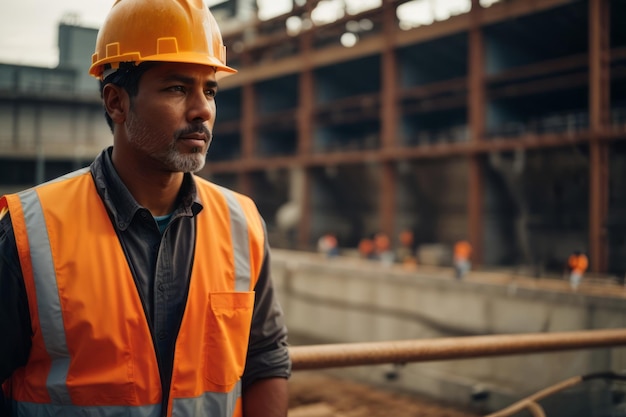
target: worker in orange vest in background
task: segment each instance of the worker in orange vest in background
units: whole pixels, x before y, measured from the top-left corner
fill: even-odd
[[[333,258],[339,255],[339,250],[337,237],[332,233],[327,233],[320,237],[318,241],[318,251],[323,254],[329,258]]]
[[[471,263],[470,259],[472,248],[469,242],[463,240],[455,243],[453,253],[453,261],[457,279],[462,279],[467,273],[471,268]]]
[[[368,238],[362,238],[359,242],[358,246],[358,250],[359,254],[362,259],[375,259],[375,252],[374,243],[372,239]]]
[[[401,231],[399,235],[399,246],[396,251],[396,261],[400,263],[404,266],[408,268],[415,268],[417,265],[417,261],[415,256],[414,243],[414,235],[412,231],[406,229]]]
[[[568,267],[570,271],[569,279],[572,290],[577,290],[577,289],[581,282],[584,274],[588,267],[588,259],[586,255],[580,251],[574,251],[568,259]]]
[[[374,246],[376,257],[383,265],[388,266],[392,265],[394,261],[394,254],[391,248],[391,242],[387,234],[382,232],[378,232],[374,237]]]

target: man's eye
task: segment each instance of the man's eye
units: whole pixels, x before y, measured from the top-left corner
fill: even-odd
[[[169,90],[175,92],[184,92],[185,90],[183,86],[177,85],[178,86],[173,86],[169,87]]]
[[[217,92],[216,90],[211,89],[209,90],[205,90],[205,93],[207,97],[212,97],[214,98],[216,96]]]

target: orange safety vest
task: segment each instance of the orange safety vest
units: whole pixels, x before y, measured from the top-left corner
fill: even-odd
[[[457,260],[468,260],[472,251],[471,246],[468,241],[458,241],[454,246],[454,259]]]
[[[58,180],[0,199],[0,211],[7,206],[10,212],[27,293],[32,325],[32,347],[27,364],[16,370],[3,387],[14,401],[18,415],[160,416],[162,395],[169,395],[167,415],[241,416],[241,376],[244,370],[254,302],[254,288],[264,257],[264,226],[255,206],[250,199],[196,177],[197,189],[204,208],[197,216],[197,234],[187,303],[176,342],[174,364],[170,392],[163,394],[153,340],[136,287],[120,243],[88,169],[83,169]]]
[[[582,254],[578,255],[572,254],[569,258],[568,262],[570,269],[574,272],[581,274],[585,272],[588,267],[588,259],[586,255]]]

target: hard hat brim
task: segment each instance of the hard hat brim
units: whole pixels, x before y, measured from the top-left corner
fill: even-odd
[[[105,65],[110,64],[116,67],[122,62],[131,62],[137,65],[143,62],[160,62],[183,63],[203,65],[215,68],[216,73],[220,73],[220,78],[237,73],[237,70],[224,64],[214,57],[209,56],[205,54],[185,52],[187,53],[179,53],[161,54],[143,57],[136,53],[123,54],[123,56],[111,57],[100,60],[92,64],[89,71],[90,75],[101,79],[104,71]]]

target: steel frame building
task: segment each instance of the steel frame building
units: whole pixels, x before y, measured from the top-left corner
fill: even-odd
[[[299,181],[301,210],[296,232],[298,246],[307,249],[326,226],[340,229],[350,210],[339,220],[329,213],[323,221],[316,220],[317,189],[324,172],[344,185],[330,196],[342,196],[360,217],[359,207],[375,207],[371,228],[393,235],[404,227],[411,227],[403,211],[401,175],[415,164],[433,164],[446,171],[446,160],[465,161],[456,175],[454,191],[465,193],[462,220],[453,221],[456,231],[436,234],[431,240],[448,242],[466,236],[473,244],[476,263],[499,264],[498,258],[489,259],[490,243],[489,220],[495,210],[489,201],[490,176],[499,171],[510,179],[518,162],[546,152],[556,161],[583,155],[586,175],[577,188],[581,196],[561,203],[566,209],[579,210],[577,223],[579,246],[589,253],[592,271],[620,273],[625,266],[621,215],[625,206],[619,179],[624,161],[624,62],[626,58],[626,31],[618,18],[626,12],[623,2],[612,0],[505,0],[486,8],[472,0],[471,12],[411,30],[400,30],[395,9],[406,1],[385,0],[380,7],[321,26],[311,25],[296,36],[288,35],[284,24],[290,16],[309,18],[318,1],[309,1],[285,15],[251,24],[225,35],[229,61],[240,73],[221,81],[216,143],[206,173],[259,198],[264,215],[271,218],[279,207],[263,204],[265,194],[276,200],[291,198],[259,178],[304,166],[303,180]],[[375,24],[354,47],[344,48],[337,42],[348,22],[368,19]],[[533,211],[529,186],[509,181],[509,195],[523,194],[508,212]],[[377,167],[374,181],[357,167]],[[532,228],[532,212],[521,229]],[[510,255],[505,263],[521,262]],[[500,169],[503,159],[507,161],[507,169]],[[542,184],[540,172],[533,181]],[[352,193],[359,195],[354,199],[344,198]],[[544,218],[537,227],[550,222]]]

